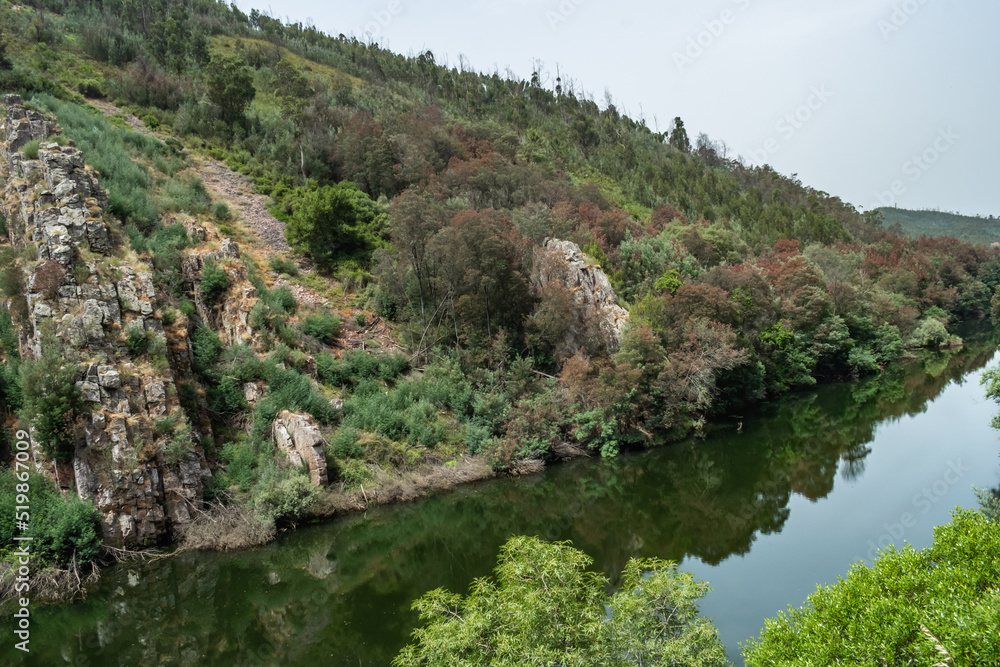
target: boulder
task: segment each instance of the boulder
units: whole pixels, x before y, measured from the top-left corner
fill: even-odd
[[[311,416],[307,414],[295,414],[284,410],[275,420],[272,429],[274,438],[279,450],[285,453],[286,457],[293,466],[301,466],[304,462],[308,465],[311,483],[316,486],[326,486],[328,482],[328,474],[324,449],[324,441],[319,428],[314,424]]]

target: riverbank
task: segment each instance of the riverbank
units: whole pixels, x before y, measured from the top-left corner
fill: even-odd
[[[733,660],[739,660],[739,643],[757,634],[765,621],[790,604],[800,605],[819,583],[832,583],[871,548],[906,511],[918,521],[901,538],[918,548],[930,543],[933,527],[947,522],[954,506],[976,507],[972,486],[997,487],[997,437],[988,424],[997,406],[983,399],[977,373],[995,354],[995,345],[979,345],[968,338],[964,352],[932,354],[878,378],[815,388],[781,397],[745,416],[743,431],[723,426],[701,439],[604,460],[578,460],[548,467],[539,474],[476,481],[414,502],[369,507],[283,533],[271,544],[251,550],[226,552],[184,552],[160,561],[125,563],[109,570],[84,602],[33,609],[46,637],[30,665],[70,662],[173,665],[208,664],[229,667],[246,664],[388,666],[419,622],[411,601],[440,586],[460,594],[495,567],[498,549],[512,535],[534,535],[549,541],[568,540],[594,560],[593,570],[612,577],[631,556],[668,558],[713,587],[701,610],[716,623]],[[954,485],[933,487],[949,470],[949,460],[970,469]],[[926,514],[910,504],[926,485],[935,493]]]

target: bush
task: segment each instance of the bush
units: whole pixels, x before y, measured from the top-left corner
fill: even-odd
[[[87,79],[78,83],[77,88],[78,92],[85,97],[92,98],[103,99],[105,95],[98,81],[91,79]]]
[[[201,283],[200,284],[203,297],[209,307],[212,307],[229,286],[230,282],[229,276],[225,269],[216,264],[214,261],[209,259],[205,261],[202,271]]]
[[[312,485],[309,478],[294,471],[287,471],[274,467],[261,477],[255,488],[253,496],[255,506],[262,515],[278,523],[285,522],[294,522],[308,515],[318,495],[318,489]]]
[[[215,220],[219,222],[227,222],[232,219],[232,215],[228,205],[224,202],[215,202],[212,207],[212,214]]]
[[[146,332],[138,327],[129,327],[126,341],[126,345],[132,355],[138,356],[146,353],[149,348],[150,339]]]
[[[183,314],[189,319],[193,317],[196,313],[196,308],[193,302],[187,298],[183,298],[178,305],[178,310]]]
[[[160,125],[160,121],[158,117],[152,114],[146,114],[141,119],[144,125],[152,130],[156,130]]]
[[[193,364],[194,369],[201,373],[205,373],[215,365],[222,353],[223,346],[218,334],[213,330],[203,327],[199,327],[192,332],[191,337]]]
[[[338,476],[347,490],[355,487],[361,486],[372,479],[371,473],[367,465],[363,460],[357,459],[343,459],[337,461]]]
[[[47,455],[59,461],[69,461],[73,455],[75,442],[75,422],[88,412],[83,397],[75,383],[75,367],[64,363],[64,358],[58,346],[50,342],[41,358],[24,362],[21,367],[20,385],[25,405],[19,416],[36,429],[37,439]]]
[[[164,447],[163,454],[164,462],[168,465],[176,465],[185,459],[192,444],[192,434],[191,427],[184,419],[179,425],[173,428],[170,439]],[[157,424],[158,430],[161,424]]]
[[[101,516],[89,502],[79,500],[75,494],[64,496],[46,476],[32,473],[26,483],[30,485],[31,495],[31,520],[27,535],[32,537],[31,549],[35,564],[68,568],[75,561],[77,566],[85,565],[98,559],[102,542]],[[14,521],[16,501],[18,483],[24,484],[9,470],[0,470],[0,554],[7,555],[14,550],[16,530]]]
[[[298,267],[292,260],[276,255],[269,260],[269,266],[271,270],[279,274],[285,274],[291,276],[298,276]]]
[[[41,141],[40,139],[35,139],[25,144],[22,148],[22,153],[25,160],[34,160],[38,159],[38,154]]]
[[[289,288],[285,287],[281,287],[271,291],[266,297],[267,302],[285,314],[291,314],[295,313],[298,304],[293,294]]]
[[[940,319],[933,317],[927,317],[914,332],[908,342],[909,347],[938,348],[948,343],[952,338],[945,326]]]
[[[302,329],[303,333],[313,337],[329,345],[333,344],[339,331],[342,322],[338,316],[328,311],[325,311],[307,316],[303,322]]]
[[[346,353],[342,361],[338,361],[327,352],[316,356],[319,377],[320,381],[335,387],[353,387],[365,380],[393,381],[409,369],[409,360],[401,354],[375,354],[361,350],[353,350]]]
[[[199,214],[209,209],[210,198],[201,180],[196,177],[191,177],[185,180],[171,179],[163,186],[161,192],[162,206],[165,210],[185,212],[191,214]]]

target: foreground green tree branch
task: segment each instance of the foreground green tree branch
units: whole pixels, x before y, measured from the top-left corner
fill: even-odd
[[[750,641],[745,648],[746,664],[752,667],[780,665],[948,665],[963,666],[1000,664],[1000,528],[983,513],[957,509],[950,524],[936,528],[933,545],[923,550],[891,548],[879,555],[871,566],[856,564],[836,585],[819,588],[800,609],[792,609],[767,622],[759,641]]]
[[[397,667],[423,666],[546,665],[578,666],[591,665],[681,665],[705,667],[730,665],[713,623],[699,615],[697,601],[710,590],[708,585],[677,569],[674,563],[657,559],[632,559],[626,566],[618,593],[608,595],[606,577],[586,570],[593,560],[567,543],[548,543],[532,537],[514,537],[502,548],[494,577],[475,580],[467,598],[438,588],[413,603],[425,625],[413,633],[414,642],[399,654],[393,664]]]

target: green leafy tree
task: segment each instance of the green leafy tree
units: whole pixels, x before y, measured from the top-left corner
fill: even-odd
[[[324,186],[305,192],[293,203],[288,205],[295,210],[286,224],[285,236],[291,246],[299,251],[310,255],[318,265],[329,269],[337,258],[371,250],[381,244],[381,230],[388,219],[382,208],[351,182],[345,181],[332,186]]]
[[[621,588],[613,597],[606,594],[607,580],[599,574],[586,571],[592,560],[566,543],[549,543],[533,537],[514,537],[502,548],[494,579],[478,579],[467,598],[441,589],[433,590],[413,603],[425,624],[414,632],[415,642],[403,650],[392,663],[397,667],[425,666],[544,665],[582,666],[599,665],[689,665],[701,667],[729,664],[713,624],[699,615],[696,601],[708,591],[708,585],[677,571],[675,564],[655,559],[633,560],[626,567]]]
[[[749,667],[780,665],[1000,665],[1000,640],[996,634],[1000,623],[1000,525],[992,522],[981,512],[957,509],[950,523],[935,529],[934,544],[923,550],[890,548],[879,555],[871,566],[857,563],[843,579],[812,594],[804,605],[768,620],[759,640],[751,640],[743,650]]]
[[[218,58],[213,58],[208,65],[208,73],[209,99],[220,108],[222,120],[230,125],[243,118],[243,115],[256,95],[256,91],[253,85],[253,78],[244,61],[236,58],[226,56]]]
[[[682,120],[679,116],[674,119],[673,127],[670,133],[669,142],[671,146],[685,153],[689,153],[691,149],[691,144]]]
[[[33,426],[35,437],[47,455],[59,461],[68,461],[73,455],[75,440],[75,423],[86,411],[85,401],[75,382],[76,368],[67,363],[57,344],[49,344],[40,359],[26,361],[21,365],[20,385],[23,398],[23,408],[20,415],[24,422]]]

